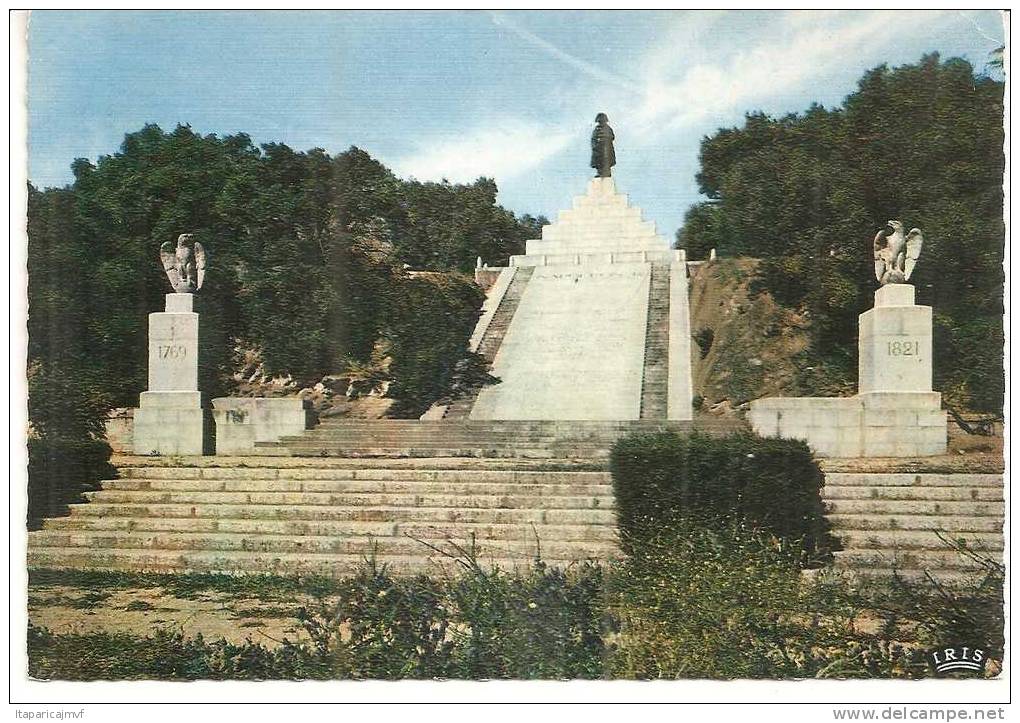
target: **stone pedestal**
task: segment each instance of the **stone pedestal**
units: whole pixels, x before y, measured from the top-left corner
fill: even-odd
[[[140,404],[134,415],[134,449],[136,454],[149,455],[199,455],[203,453],[204,423],[201,394],[198,390],[198,314],[193,311],[194,295],[173,293],[166,296],[166,311],[149,314],[149,345],[148,390],[140,395]]]
[[[875,307],[859,316],[859,393],[882,392],[932,392],[932,308],[914,305],[914,286],[906,284],[891,284],[881,287],[875,294]]]
[[[772,398],[753,401],[748,418],[756,432],[762,435],[806,440],[817,455],[837,457],[917,457],[944,454],[947,447],[947,417],[941,406],[941,394],[932,390],[932,308],[914,305],[914,287],[906,284],[889,284],[876,291],[874,308],[859,316],[859,394],[848,398]]]

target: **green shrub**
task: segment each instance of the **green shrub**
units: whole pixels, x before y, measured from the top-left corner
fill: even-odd
[[[249,640],[241,645],[181,636],[180,632],[160,631],[148,637],[103,633],[57,635],[31,626],[27,640],[32,677],[83,680],[149,678],[172,679],[420,679],[443,678],[473,679],[598,678],[603,674],[605,613],[602,568],[590,563],[562,570],[538,563],[524,571],[484,570],[469,553],[455,562],[460,572],[448,575],[396,577],[370,560],[352,577],[323,584],[315,610],[303,609],[298,616],[309,639],[300,641],[284,640],[272,650]],[[224,581],[214,576],[178,576],[218,587]],[[53,582],[67,577],[50,575],[41,579]],[[117,586],[126,581],[115,577],[108,581]],[[83,584],[99,583],[92,575]],[[147,575],[140,582],[158,581]],[[274,582],[260,577],[260,584]]]
[[[617,441],[612,451],[610,464],[617,503],[617,516],[624,548],[631,552],[634,542],[659,531],[680,518],[701,518],[711,521],[734,518],[786,540],[802,542],[806,554],[823,553],[828,544],[827,525],[819,492],[824,479],[806,444],[800,441],[763,438],[747,433],[718,437],[696,434],[681,436],[671,431],[627,436]]]
[[[500,573],[491,574],[477,566],[462,574],[451,587],[450,595],[465,625],[454,628],[454,636],[458,643],[456,651],[456,677],[479,679],[564,679],[573,678],[594,679],[602,676],[605,651],[603,629],[609,625],[603,599],[603,569],[596,564],[586,563],[567,570],[549,567],[537,560],[532,568],[515,575]]]
[[[443,582],[422,575],[409,578],[393,578],[382,568],[369,563],[357,575],[338,584],[336,601],[331,603],[320,602],[316,611],[301,610],[299,617],[311,640],[312,657],[336,677],[365,679],[370,678],[392,679],[409,678],[424,679],[449,676],[452,668],[453,643],[448,634],[454,615],[446,603]]]
[[[37,528],[43,518],[66,514],[67,505],[81,501],[81,492],[95,488],[95,483],[102,479],[111,477],[116,473],[109,461],[111,449],[104,440],[84,439],[32,438],[28,440],[28,524],[30,528]]]
[[[669,529],[643,538],[607,584],[610,608],[621,630],[614,638],[607,666],[609,676],[623,678],[825,678],[923,677],[929,673],[923,651],[902,642],[881,626],[873,633],[864,632],[854,623],[863,608],[842,583],[820,584],[803,578],[798,547],[732,522],[713,529],[691,519],[676,519]]]
[[[396,577],[370,563],[352,578],[341,583],[338,600],[302,617],[317,656],[341,677],[370,678],[446,678],[473,679],[594,678],[601,676],[604,650],[602,631],[604,613],[602,569],[589,563],[567,571],[548,567],[540,562],[525,571],[511,572],[483,569],[468,552],[460,560],[461,572],[445,578]]]
[[[199,680],[328,679],[334,677],[331,670],[304,647],[290,642],[272,650],[250,640],[238,646],[223,640],[206,641],[201,635],[187,639],[180,630],[156,630],[152,635],[143,637],[117,633],[73,633],[59,635],[30,625],[28,632],[29,675],[38,679],[89,680]]]
[[[111,449],[103,438],[105,421],[109,408],[109,398],[100,391],[94,375],[73,359],[63,359],[47,366],[37,362],[30,365],[28,372],[28,407],[31,430],[28,440],[28,525],[35,528],[44,517],[65,514],[67,504],[79,501],[82,491],[93,487],[96,482],[113,475],[114,470],[109,463]]]
[[[695,333],[694,338],[699,348],[699,352],[702,359],[706,358],[711,349],[714,339],[714,331],[709,327],[703,327]]]
[[[28,633],[29,670],[33,677],[80,680],[111,679],[338,679],[803,678],[921,678],[932,674],[926,653],[942,645],[966,642],[984,646],[992,660],[988,675],[999,670],[1003,652],[1002,563],[989,562],[987,578],[968,587],[947,590],[931,580],[880,588],[852,586],[839,577],[805,578],[800,569],[800,547],[733,521],[710,528],[699,520],[680,518],[657,534],[645,537],[622,563],[604,566],[588,563],[561,570],[538,563],[531,569],[513,572],[481,568],[469,553],[457,561],[459,571],[411,577],[396,576],[369,561],[354,577],[337,580],[284,578],[270,576],[174,575],[33,570],[29,586],[74,586],[101,600],[122,589],[161,587],[188,599],[210,590],[246,601],[271,591],[265,605],[277,605],[280,592],[314,597],[317,602],[298,614],[308,639],[279,641],[272,649],[248,640],[240,645],[158,629],[146,637],[109,632],[56,634],[30,626]]]

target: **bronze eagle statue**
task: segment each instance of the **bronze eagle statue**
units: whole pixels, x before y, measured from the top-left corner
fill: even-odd
[[[160,248],[161,261],[171,285],[175,293],[194,293],[203,287],[206,264],[206,253],[202,244],[194,240],[193,234],[186,233],[179,235],[175,248],[172,241],[164,242]]]
[[[914,228],[905,234],[903,222],[896,220],[889,220],[886,226],[876,234],[873,244],[876,277],[880,284],[902,284],[909,280],[919,257],[923,244],[923,236],[920,229]]]

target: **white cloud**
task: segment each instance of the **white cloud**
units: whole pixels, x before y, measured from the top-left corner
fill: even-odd
[[[470,182],[483,175],[493,177],[499,181],[510,179],[532,170],[576,141],[578,134],[564,128],[548,127],[535,123],[507,120],[491,126],[477,128],[465,134],[432,137],[421,143],[417,151],[393,164],[398,175],[411,176],[423,180],[437,180],[445,178],[453,182]]]
[[[421,143],[415,152],[393,163],[394,170],[401,175],[430,180],[445,178],[454,182],[469,182],[482,175],[490,176],[501,182],[518,177],[538,167],[571,145],[583,144],[588,130],[584,119],[573,118],[569,125],[545,124],[508,119],[455,136],[432,136]],[[520,26],[503,13],[491,12],[490,16],[494,24],[579,72],[583,78],[598,81],[601,87],[608,86],[629,97],[631,103],[644,92],[641,85],[615,75],[567,52]]]
[[[644,100],[634,116],[636,129],[642,135],[653,136],[690,125],[710,115],[748,110],[764,99],[791,92],[847,64],[848,59],[862,57],[862,53],[893,43],[905,32],[914,32],[941,19],[944,13],[928,11],[922,12],[815,12],[793,11],[780,17],[780,21],[763,33],[763,41],[753,47],[729,49],[728,57],[712,62],[702,62],[684,69],[679,63],[667,63],[669,48],[653,50],[643,62],[645,87]],[[727,48],[711,48],[712,33],[701,39],[704,45],[699,55],[707,59],[725,53]],[[685,61],[693,54],[684,53]]]
[[[938,24],[951,19],[952,13],[937,11],[789,11],[741,18],[730,13],[677,13],[673,25],[662,29],[661,40],[634,61],[631,80],[612,74],[562,50],[496,12],[492,22],[579,72],[573,89],[556,88],[557,107],[604,110],[626,130],[625,141],[631,147],[654,145],[689,132],[708,119],[723,116],[738,122],[740,114],[781,97],[808,90],[811,86],[853,62],[883,62],[889,55],[884,49],[905,35],[929,32]],[[473,180],[483,174],[504,181],[532,171],[568,147],[585,143],[590,118],[551,119],[548,124],[505,119],[463,134],[426,138],[417,151],[393,164],[399,173],[425,179]],[[754,44],[740,45],[733,41],[733,18],[762,25],[744,36],[756,38]],[[789,110],[803,110],[805,103]]]
[[[987,41],[998,44],[1001,41],[985,30],[981,25],[977,23],[971,15],[962,11],[958,11],[957,14],[969,22],[973,26],[977,33],[983,37]]]

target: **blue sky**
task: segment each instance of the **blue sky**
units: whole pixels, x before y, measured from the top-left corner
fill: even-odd
[[[583,190],[588,176],[588,138],[595,113],[606,111],[617,135],[617,185],[669,236],[681,224],[684,210],[699,199],[694,179],[700,139],[720,127],[740,125],[745,112],[758,109],[773,114],[804,110],[812,101],[835,106],[852,90],[864,70],[884,62],[894,65],[916,62],[925,51],[965,57],[981,70],[1004,36],[1000,16],[994,11],[680,11],[247,12],[91,12],[35,11],[29,22],[29,179],[39,187],[68,184],[72,159],[116,153],[124,134],[153,121],[168,130],[184,122],[200,133],[248,133],[257,142],[282,142],[302,151],[319,146],[334,154],[357,144],[405,177],[470,181],[482,174],[496,178],[502,204],[518,212],[553,214]]]

